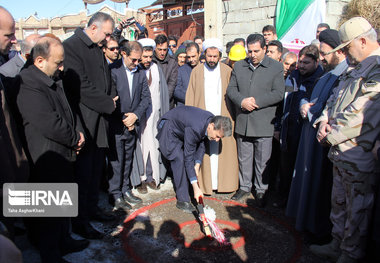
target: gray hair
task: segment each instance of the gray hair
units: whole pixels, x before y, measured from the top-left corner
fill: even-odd
[[[228,117],[217,115],[218,116],[214,116],[211,120],[210,123],[214,123],[214,130],[222,130],[224,135],[224,137],[228,137],[232,135],[232,123],[230,118]]]
[[[297,60],[298,60],[297,54],[293,52],[289,52],[291,51],[284,53],[282,56],[282,61],[283,61],[288,57],[286,56],[290,56],[289,55],[293,57]]]
[[[358,37],[356,38],[362,37],[366,38],[373,42],[377,42],[377,33],[375,29],[371,28],[369,31],[364,33]]]
[[[107,21],[111,21],[112,22],[112,26],[113,28],[115,27],[115,23],[113,18],[108,14],[103,12],[97,12],[91,17],[88,23],[87,27],[89,27],[93,24],[97,25],[100,29],[102,27],[103,23]]]

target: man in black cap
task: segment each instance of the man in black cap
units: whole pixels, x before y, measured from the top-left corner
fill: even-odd
[[[306,231],[314,235],[316,241],[325,238],[329,238],[331,231],[331,223],[329,217],[331,207],[330,203],[332,176],[332,163],[327,159],[328,148],[320,145],[316,138],[317,128],[313,126],[314,121],[319,117],[333,88],[338,84],[339,76],[345,71],[348,66],[342,50],[339,50],[330,54],[328,53],[335,48],[341,43],[338,34],[337,30],[326,29],[320,33],[320,60],[324,68],[325,73],[316,84],[309,101],[305,99],[300,102],[300,111],[301,115],[304,120],[302,130],[295,167],[294,177],[292,180],[286,214],[296,218],[296,229],[300,231]]]

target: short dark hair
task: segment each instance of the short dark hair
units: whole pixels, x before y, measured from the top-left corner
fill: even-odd
[[[330,29],[330,26],[326,23],[321,23],[319,24],[318,24],[317,28],[321,28],[324,27],[325,28]]]
[[[94,14],[90,19],[87,26],[89,27],[93,24],[95,23],[99,26],[105,22],[107,21],[111,21],[112,23],[112,27],[116,26],[114,20],[109,14],[101,12],[98,12]]]
[[[108,47],[108,42],[110,41],[114,41],[118,43],[119,43],[119,38],[117,36],[113,35],[111,35],[109,39],[105,45],[106,46]]]
[[[168,43],[169,42],[167,36],[163,34],[158,34],[160,35],[157,35],[154,41],[155,41],[156,45],[160,45],[164,43]]]
[[[33,60],[33,62],[34,62],[36,58],[40,56],[45,59],[47,59],[49,58],[51,54],[50,55],[51,46],[54,45],[62,45],[59,41],[53,38],[49,37],[42,37],[34,46],[31,52]]]
[[[143,49],[143,51],[154,51],[152,46],[145,46],[141,49]]]
[[[178,40],[176,36],[171,35],[171,36],[168,37],[168,41],[172,40],[175,41],[176,45],[178,44]]]
[[[228,43],[227,41],[226,48],[226,53],[229,54],[230,50],[232,47],[233,45],[234,47],[234,41],[229,41]],[[244,42],[245,44],[245,41]]]
[[[262,32],[262,33],[267,32],[273,32],[271,33],[276,34],[276,30],[274,26],[272,25],[267,25],[263,27]]]
[[[237,38],[235,39],[234,39],[233,43],[235,44],[239,42],[243,42],[245,46],[245,39],[243,38]]]
[[[201,35],[196,35],[193,40],[194,40],[194,43],[196,39],[201,39],[203,43],[204,39],[204,37],[200,36]]]
[[[265,40],[263,35],[259,34],[255,33],[257,34],[250,34],[247,38],[247,45],[248,45],[258,42],[260,43],[261,48],[264,48],[265,46]]]
[[[120,52],[125,51],[128,57],[130,55],[132,51],[141,52],[142,52],[143,49],[141,44],[139,42],[135,41],[123,41],[120,46]]]
[[[212,118],[210,122],[214,124],[214,130],[222,130],[223,132],[224,137],[228,137],[232,135],[232,123],[230,118],[229,117],[217,115]]]
[[[303,56],[303,55],[311,58],[315,61],[318,61],[319,59],[319,52],[318,48],[314,45],[310,45],[303,47],[300,51],[298,57],[299,55],[299,58]]]
[[[198,44],[194,42],[191,42],[187,44],[186,47],[186,52],[192,48],[196,48],[198,54],[200,51],[200,49]]]
[[[268,45],[269,46],[276,46],[278,51],[281,53],[283,53],[283,46],[281,42],[277,40],[273,40],[269,42]]]

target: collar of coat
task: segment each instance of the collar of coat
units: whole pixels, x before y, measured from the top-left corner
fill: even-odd
[[[28,75],[33,79],[28,80],[31,82],[38,82],[43,84],[49,87],[55,87],[55,81],[40,70],[34,65],[32,65],[27,68],[24,70],[30,71],[31,74]],[[27,82],[29,81],[25,80],[23,81],[27,81]]]
[[[77,28],[75,31],[75,35],[76,35],[88,46],[96,45],[89,37],[84,31],[85,30],[81,28]]]
[[[269,67],[270,62],[270,58],[265,55],[263,59],[259,64],[257,67],[262,66],[266,68]],[[251,63],[250,58],[246,57],[248,58],[244,59],[245,63],[243,63],[242,67],[247,67],[251,69],[252,71],[253,64],[250,68]]]

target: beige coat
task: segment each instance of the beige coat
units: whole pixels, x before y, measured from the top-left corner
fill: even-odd
[[[219,156],[218,177],[218,192],[232,192],[238,189],[238,162],[236,140],[232,135],[231,137],[223,138],[219,144],[222,150]],[[200,64],[194,68],[191,74],[189,84],[186,95],[185,103],[188,105],[198,107],[202,109],[206,109],[204,91],[204,64]],[[228,98],[226,93],[232,70],[226,65],[222,63],[218,63],[220,64],[222,87],[222,95],[223,101],[221,105],[221,115],[230,117],[233,122],[233,131],[234,129],[234,124],[232,108],[232,104]],[[198,179],[200,187],[203,193],[208,194],[212,194],[211,170],[210,165],[210,158],[208,153],[207,144],[206,146],[206,153],[203,160],[200,173]]]

